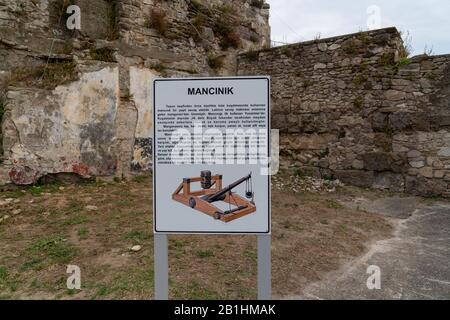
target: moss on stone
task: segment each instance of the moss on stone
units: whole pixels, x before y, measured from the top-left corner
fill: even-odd
[[[34,87],[45,89],[54,89],[55,87],[78,79],[78,76],[76,68],[76,64],[72,61],[58,61],[56,62],[51,62],[47,65],[43,65],[31,67],[24,67],[16,70],[10,79],[9,85],[13,86]]]
[[[103,48],[91,49],[90,51],[90,55],[92,59],[101,61],[110,62],[116,62],[115,58],[114,57],[114,49],[105,47]]]

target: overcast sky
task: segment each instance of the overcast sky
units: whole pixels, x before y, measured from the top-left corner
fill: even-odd
[[[271,16],[272,40],[280,41],[289,43],[314,39],[319,33],[321,38],[367,30],[368,19],[371,26],[377,25],[377,12],[373,10],[368,14],[368,8],[374,5],[379,8],[379,26],[384,27],[394,26],[404,32],[409,31],[414,54],[423,54],[425,46],[433,49],[433,54],[443,54],[450,53],[450,0],[444,0],[322,0],[266,0],[271,6]]]

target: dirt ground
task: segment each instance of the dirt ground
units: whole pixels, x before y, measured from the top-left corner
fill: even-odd
[[[101,181],[72,184],[55,183],[0,192],[0,299],[152,299],[153,293],[152,190],[150,177],[137,176],[131,181]],[[346,187],[339,188],[334,192],[300,192],[287,183],[278,183],[288,176],[278,175],[272,195],[273,236],[272,253],[273,295],[277,297],[299,295],[307,284],[320,280],[328,273],[365,252],[368,243],[391,236],[392,228],[389,222],[380,215],[342,206],[338,200],[355,198],[362,192],[368,197],[377,197],[373,192]],[[250,236],[169,236],[170,268],[170,297],[182,299],[256,299],[256,237]],[[80,266],[81,272],[82,290],[67,290],[66,285],[68,264]],[[138,244],[143,248],[135,253],[130,249]]]

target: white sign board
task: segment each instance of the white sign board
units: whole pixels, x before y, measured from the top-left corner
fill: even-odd
[[[270,234],[271,219],[270,212],[270,172],[269,167],[270,143],[270,80],[266,77],[238,77],[234,78],[200,78],[158,79],[153,81],[154,105],[153,171],[154,233],[225,234]]]

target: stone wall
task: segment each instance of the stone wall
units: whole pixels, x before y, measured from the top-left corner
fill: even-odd
[[[390,28],[297,44],[260,51],[251,51],[238,57],[238,75],[270,75],[272,79],[272,127],[280,130],[282,165],[326,178],[338,178],[347,183],[363,187],[372,187],[429,196],[434,195],[450,196],[450,56],[419,56],[406,59],[401,37],[395,28]]]
[[[200,75],[230,75],[236,70],[236,54],[252,49],[260,49],[270,44],[270,30],[268,22],[268,6],[254,6],[250,0],[180,0],[172,1],[150,0],[0,0],[0,106],[4,113],[1,120],[0,141],[0,185],[10,183],[29,184],[48,174],[73,173],[86,177],[101,175],[125,176],[151,169],[152,121],[152,80],[157,77]],[[73,3],[81,8],[81,30],[68,30],[65,26],[68,15],[64,11]]]

